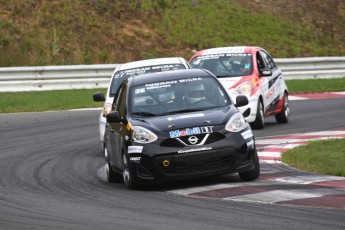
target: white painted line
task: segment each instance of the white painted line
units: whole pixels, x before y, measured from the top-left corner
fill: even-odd
[[[274,181],[279,182],[281,182],[293,184],[309,184],[313,183],[329,181],[338,180],[344,180],[345,178],[343,177],[332,176],[322,175],[305,175],[303,176],[286,177],[282,177],[274,179]]]
[[[328,194],[323,191],[318,191],[315,189],[311,190],[293,189],[291,190],[275,190],[271,191],[252,194],[244,195],[241,196],[224,198],[224,200],[243,201],[248,202],[252,202],[273,203],[287,201],[292,200],[310,198],[321,197]]]

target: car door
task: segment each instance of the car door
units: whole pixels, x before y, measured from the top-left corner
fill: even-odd
[[[272,74],[271,76],[265,76],[267,79],[263,92],[263,97],[265,112],[266,115],[274,111],[278,103],[279,97],[279,81],[282,77],[281,71],[278,69],[269,53],[268,52],[264,50],[260,50],[259,53],[261,59],[264,65],[264,68],[269,70],[273,73]]]
[[[109,155],[109,159],[116,168],[121,169],[122,167],[122,150],[125,148],[124,143],[125,137],[124,130],[125,126],[124,122],[117,122],[119,123],[114,123],[108,124],[110,131],[108,132],[109,134],[109,140],[110,144],[111,152]],[[119,112],[121,117],[125,119],[127,112],[126,100],[127,94],[127,86],[124,82],[119,88],[114,99],[112,111],[117,111]]]

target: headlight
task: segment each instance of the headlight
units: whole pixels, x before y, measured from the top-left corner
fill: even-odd
[[[247,94],[251,92],[252,90],[252,85],[251,81],[246,81],[242,83],[235,88],[232,92],[233,93],[237,95],[240,94]]]
[[[103,108],[103,117],[105,117],[109,114],[107,113],[110,113],[112,109],[112,105],[110,104],[105,104]]]
[[[139,126],[134,126],[132,127],[131,127],[133,131],[132,137],[134,141],[134,142],[141,143],[143,144],[152,142],[156,140],[157,140],[157,136],[154,133],[147,129]]]
[[[248,126],[248,124],[240,112],[238,112],[233,115],[227,123],[225,127],[226,130],[230,132],[238,132],[244,129]]]

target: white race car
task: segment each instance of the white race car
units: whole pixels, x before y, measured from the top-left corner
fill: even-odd
[[[138,61],[131,62],[119,65],[114,71],[111,77],[109,86],[105,97],[102,92],[98,92],[93,95],[93,101],[105,101],[104,105],[99,117],[99,127],[100,139],[103,153],[107,158],[107,154],[104,149],[104,144],[103,142],[106,122],[106,118],[107,114],[111,111],[113,100],[118,88],[122,82],[132,76],[142,75],[148,73],[159,72],[171,70],[184,69],[189,69],[190,67],[188,63],[184,58],[178,57],[170,57],[166,58],[162,58],[150,59]]]
[[[224,47],[208,49],[200,51],[193,55],[189,62],[192,68],[199,68],[208,70],[218,77],[229,93],[233,101],[236,101],[237,95],[244,95],[248,97],[249,105],[241,107],[239,109],[247,121],[251,124],[252,128],[259,129],[264,128],[264,116],[274,115],[278,123],[287,123],[290,112],[288,97],[288,90],[281,71],[276,65],[271,56],[267,51],[259,47],[243,46],[237,47]]]

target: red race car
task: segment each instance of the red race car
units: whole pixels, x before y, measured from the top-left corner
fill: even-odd
[[[264,49],[259,47],[243,46],[237,47],[226,47],[214,48],[202,50],[193,55],[189,62],[192,68],[198,68],[208,70],[218,77],[229,93],[234,102],[239,94],[247,96],[249,103],[247,106],[240,107],[239,109],[247,121],[251,124],[252,128],[259,129],[264,128],[264,116],[274,115],[278,123],[287,123],[289,118],[290,111],[288,97],[288,90],[283,77],[282,72],[276,65],[270,54]]]

